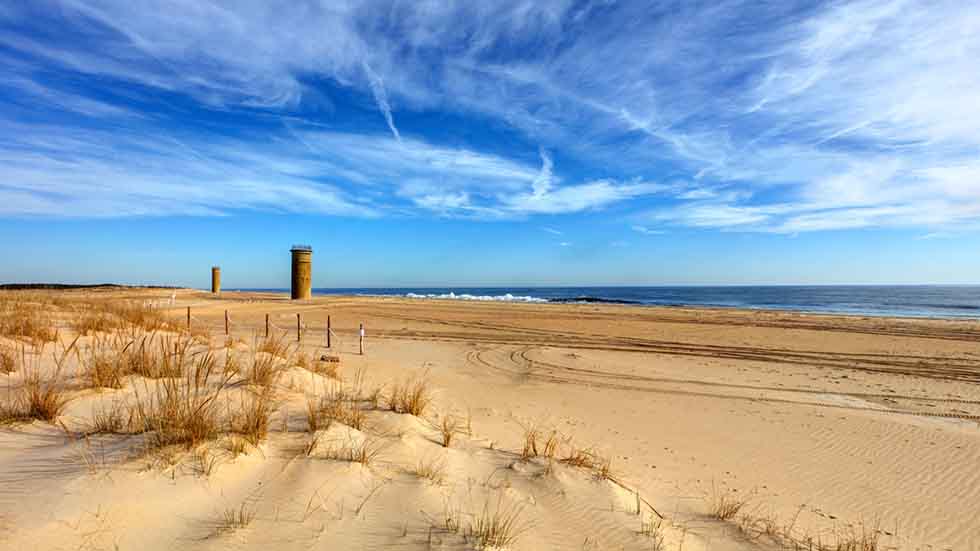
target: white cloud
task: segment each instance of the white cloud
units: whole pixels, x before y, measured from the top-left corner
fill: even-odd
[[[380,76],[375,73],[365,61],[363,66],[368,78],[372,92],[390,130],[397,141],[401,142],[401,137],[398,130],[395,126],[391,108],[388,99],[384,84]]]
[[[604,207],[614,203],[637,197],[654,194],[664,190],[665,186],[653,183],[641,182],[620,183],[610,180],[599,180],[580,184],[566,186],[544,193],[533,191],[501,197],[502,206],[507,212],[523,214],[553,214],[575,212]]]
[[[514,218],[536,213],[558,214],[602,207],[657,189],[653,184],[605,181],[541,189],[541,174],[549,170],[465,149],[438,146],[405,137],[400,142],[386,136],[344,134],[299,128],[259,143],[218,136],[179,139],[158,133],[151,138],[132,133],[120,136],[118,131],[84,130],[50,126],[12,124],[9,133],[0,140],[0,194],[7,199],[0,207],[0,214],[57,216],[218,215],[241,209],[365,216],[425,212],[474,218]]]
[[[553,228],[547,227],[543,227],[542,230],[553,235],[563,235],[563,232]]]
[[[284,181],[320,199],[311,204],[331,212],[384,211],[410,207],[444,214],[493,218],[581,212],[656,194],[665,201],[636,220],[707,228],[787,232],[886,226],[950,227],[977,223],[980,208],[980,80],[980,4],[951,0],[863,0],[778,8],[750,2],[620,3],[577,5],[566,1],[402,4],[343,2],[331,4],[240,2],[234,4],[63,0],[46,12],[45,25],[72,27],[78,34],[71,42],[41,41],[15,30],[33,15],[6,5],[0,16],[15,23],[0,28],[9,74],[1,85],[21,91],[25,102],[43,102],[84,116],[120,119],[131,115],[104,100],[48,85],[33,70],[40,64],[146,87],[128,90],[138,98],[154,98],[162,89],[219,109],[253,106],[290,114],[314,93],[302,77],[310,74],[371,95],[394,139],[316,131],[305,125],[292,135],[309,154],[254,144],[154,144],[146,155],[112,167],[113,135],[105,146],[34,131],[20,138],[19,153],[52,141],[59,153],[121,177],[132,172],[150,188],[188,176],[182,193],[207,197],[216,192],[188,189],[203,180],[196,172],[219,161],[250,177],[236,180],[216,170],[207,180],[234,205],[278,203],[235,197],[243,181]],[[541,144],[539,167],[522,151],[511,159],[462,147],[441,147],[413,137],[404,116],[397,126],[393,109],[476,114],[521,130],[530,143]],[[5,149],[20,165],[3,169],[23,181],[62,181],[69,194],[84,179],[62,165],[57,156],[20,157]],[[562,178],[548,152],[602,169],[598,178]],[[5,192],[33,213],[58,200],[14,184],[3,184]],[[629,179],[652,169],[696,184],[673,187]],[[187,158],[187,168],[163,170],[151,161]],[[224,211],[216,198],[199,207]]]
[[[532,194],[535,196],[542,196],[548,193],[552,189],[553,171],[553,162],[550,156],[543,148],[539,151],[542,162],[541,170],[538,175],[532,183]]]
[[[666,233],[662,230],[652,229],[648,227],[640,225],[632,225],[631,229],[636,232],[647,235],[657,235]]]

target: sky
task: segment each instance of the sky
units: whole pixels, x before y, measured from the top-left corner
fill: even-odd
[[[758,2],[754,1],[558,1],[430,2],[38,0],[0,3],[0,282],[122,283],[209,286],[211,265],[221,265],[225,288],[288,287],[290,245],[313,245],[314,287],[729,284],[980,283],[980,10],[980,3],[963,1]]]

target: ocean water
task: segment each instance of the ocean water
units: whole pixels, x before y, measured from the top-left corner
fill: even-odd
[[[604,287],[520,287],[392,288],[317,288],[312,291],[317,295],[356,295],[401,296],[421,300],[434,298],[479,301],[524,302],[577,302],[746,308],[880,316],[956,318],[980,318],[980,285],[962,285],[870,286],[698,286]],[[267,291],[289,291],[285,289],[248,289]]]

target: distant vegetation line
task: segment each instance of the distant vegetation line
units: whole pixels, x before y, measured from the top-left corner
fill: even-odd
[[[67,284],[45,283],[9,283],[7,284],[0,284],[0,290],[53,290],[76,289],[97,289],[101,288],[118,289],[176,289],[183,288],[176,286],[154,285],[129,285],[105,283],[97,284]]]

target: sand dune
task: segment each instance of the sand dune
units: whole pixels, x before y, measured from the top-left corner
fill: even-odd
[[[61,370],[69,401],[56,422],[12,422],[0,429],[0,547],[13,549],[118,548],[474,549],[480,547],[480,519],[513,519],[511,549],[754,549],[812,540],[830,548],[872,531],[880,549],[976,549],[980,543],[974,505],[980,501],[980,385],[980,324],[966,321],[875,319],[763,312],[586,305],[497,304],[359,297],[320,298],[300,304],[269,294],[224,293],[220,298],[183,290],[176,305],[166,305],[169,291],[54,292],[65,304],[45,306],[64,346],[75,337],[80,302],[132,300],[156,304],[171,325],[156,334],[179,340],[190,305],[194,340],[186,346],[195,359],[210,350],[224,374],[230,356],[241,364],[221,389],[218,412],[230,428],[263,387],[274,393],[265,436],[252,446],[225,428],[201,444],[146,449],[147,432],[89,433],[95,416],[148,397],[161,380],[130,373],[118,389],[94,389],[86,383],[87,355],[101,341],[98,333],[81,337]],[[390,411],[385,402],[399,382],[425,380],[433,401],[420,416]],[[263,386],[249,372],[264,338],[266,313],[275,339],[292,343],[276,364],[275,381]],[[21,369],[5,376],[7,400],[19,392],[31,367],[50,373],[57,348],[50,342]],[[330,422],[311,430],[307,407],[322,402]],[[340,370],[333,375],[315,362],[323,353],[340,357]],[[719,504],[744,502],[732,519],[718,519]],[[367,327],[366,353],[359,356],[356,332],[361,322]],[[454,427],[449,448],[442,446],[442,422]],[[2,345],[15,350],[26,340],[7,336]],[[302,340],[295,344],[296,313],[301,314]],[[329,314],[334,332],[327,350],[325,328]],[[229,312],[231,338],[224,336],[224,312]]]

